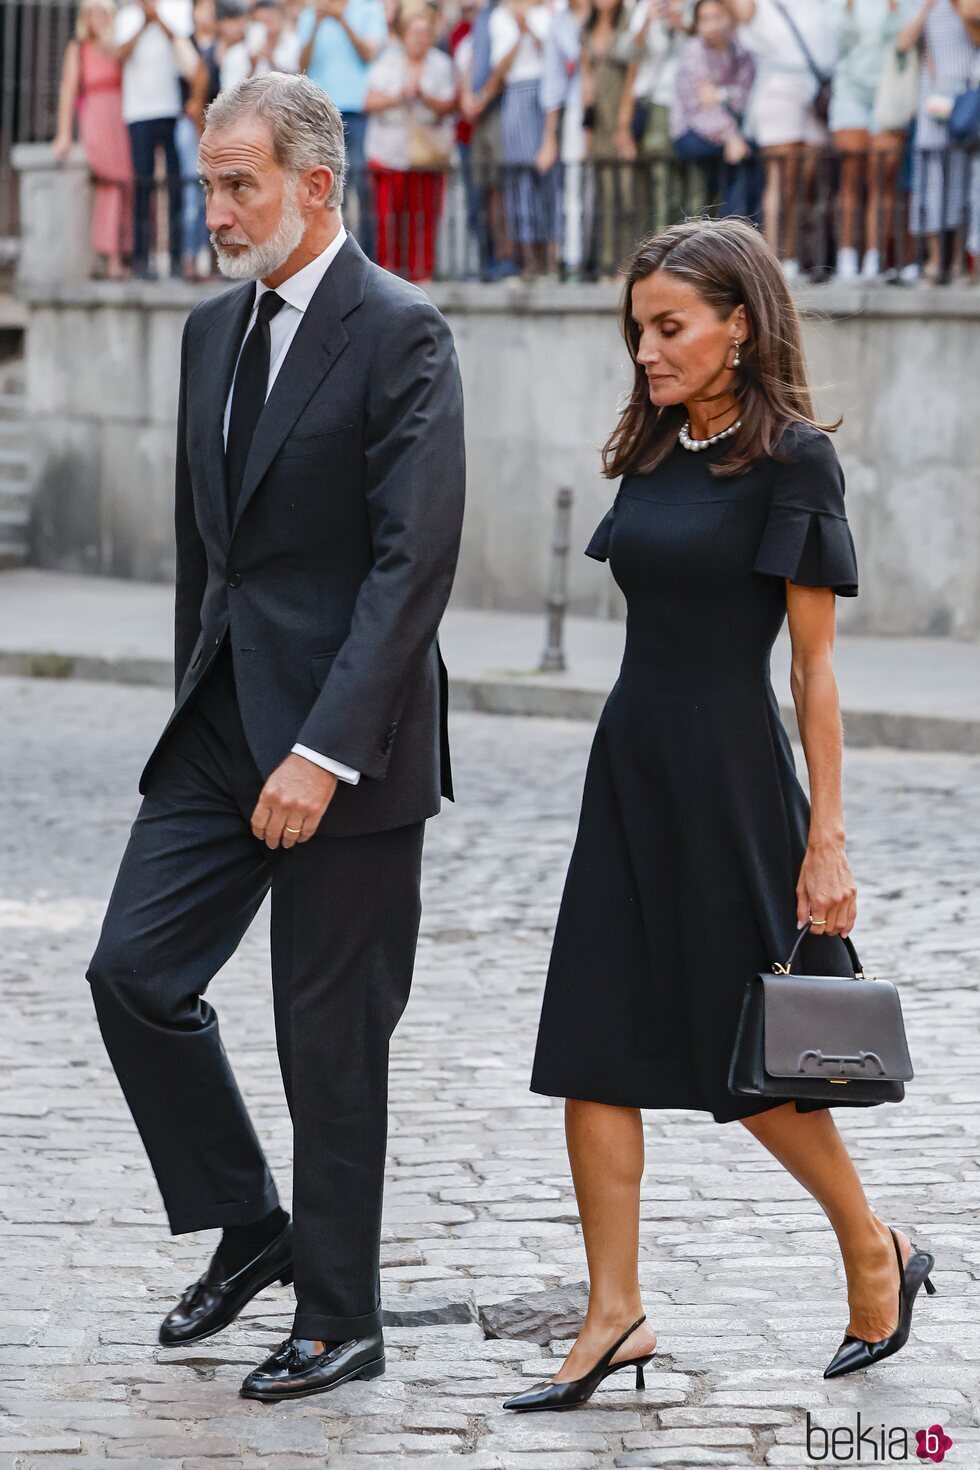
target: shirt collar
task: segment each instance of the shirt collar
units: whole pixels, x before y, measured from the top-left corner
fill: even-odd
[[[339,231],[323,252],[275,288],[282,300],[301,312],[305,311],[328,269],[345,242],[348,233],[342,223]],[[260,280],[256,283],[255,306],[259,305],[262,295],[271,289]]]

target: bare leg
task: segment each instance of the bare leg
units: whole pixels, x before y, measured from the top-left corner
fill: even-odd
[[[783,258],[781,222],[783,190],[784,153],[782,149],[764,148],[762,152],[765,174],[762,206],[764,233],[766,241],[778,258]]]
[[[840,246],[856,249],[860,247],[859,226],[861,215],[861,181],[866,169],[866,156],[869,143],[869,135],[865,130],[849,129],[835,132],[834,139],[835,145],[841,156],[841,167],[839,200],[840,222]]]
[[[765,238],[780,260],[796,259],[798,255],[798,192],[803,145],[791,143],[761,150],[765,165],[765,182],[762,202]]]
[[[889,1229],[871,1210],[859,1177],[829,1109],[799,1114],[792,1102],[740,1121],[820,1204],[837,1234],[847,1278],[850,1317],[847,1332],[872,1343],[890,1336],[897,1329],[899,1273]],[[911,1253],[911,1243],[904,1233],[896,1230],[904,1263]]]
[[[585,1243],[590,1281],[590,1296],[586,1317],[574,1346],[554,1381],[560,1382],[583,1376],[628,1326],[643,1315],[638,1273],[640,1186],[645,1158],[640,1110],[570,1099],[565,1104],[566,1139]],[[657,1339],[649,1323],[642,1324],[621,1347],[613,1361],[653,1353]]]
[[[891,131],[872,136],[869,163],[869,179],[866,230],[867,248],[878,248],[884,258],[895,230],[896,183],[902,156],[903,136]]]

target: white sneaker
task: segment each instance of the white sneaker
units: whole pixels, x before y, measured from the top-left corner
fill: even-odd
[[[785,279],[790,282],[795,281],[799,278],[800,273],[799,262],[795,257],[789,259],[785,259],[780,262]]]
[[[864,254],[861,269],[861,275],[863,279],[877,279],[881,272],[880,252],[876,249],[867,249]]]
[[[838,249],[836,259],[836,275],[838,280],[852,280],[857,278],[859,270],[859,259],[857,250],[853,247],[842,247]]]
[[[920,268],[917,262],[912,262],[903,267],[899,273],[899,278],[903,283],[910,284],[916,283],[920,277]]]

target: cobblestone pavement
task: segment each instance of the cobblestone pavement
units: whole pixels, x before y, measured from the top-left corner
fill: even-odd
[[[596,1466],[806,1466],[821,1456],[830,1424],[870,1427],[877,1455],[883,1425],[910,1431],[908,1460],[893,1434],[889,1463],[920,1464],[912,1431],[940,1422],[951,1436],[950,1470],[980,1466],[980,1338],[975,1290],[980,1271],[977,915],[968,898],[980,793],[966,757],[850,752],[845,773],[850,852],[861,892],[860,951],[876,973],[899,976],[918,1075],[906,1104],[841,1119],[878,1211],[936,1252],[939,1296],[920,1299],[910,1348],[877,1370],[829,1385],[820,1376],[847,1320],[843,1281],[831,1234],[817,1208],[736,1123],[720,1129],[702,1114],[648,1113],[642,1272],[647,1308],[661,1341],[644,1393],[612,1381],[576,1414],[515,1417],[499,1407],[508,1391],[552,1373],[567,1343],[486,1334],[476,1311],[542,1291],[573,1320],[585,1271],[563,1146],[560,1103],[530,1095],[527,1083],[550,932],[572,837],[590,732],[583,724],[460,716],[455,728],[461,802],[429,826],[425,913],[415,992],[394,1044],[384,1262],[385,1305],[403,1322],[429,1305],[440,1322],[388,1328],[388,1375],[283,1409],[239,1400],[239,1380],[288,1329],[290,1293],[270,1289],[221,1337],[179,1353],[154,1346],[157,1321],[208,1257],[214,1236],[168,1238],[148,1166],[102,1050],[83,975],[132,814],[138,766],[168,711],[164,693],[125,687],[0,680],[0,770],[4,787],[0,1057],[2,1308],[0,1346],[0,1468],[105,1465],[228,1470],[379,1463],[571,1470]],[[287,1193],[289,1128],[273,1051],[265,926],[263,918],[211,990],[257,1125]],[[866,1434],[860,1463],[874,1462]],[[806,1411],[814,1417],[808,1461]]]

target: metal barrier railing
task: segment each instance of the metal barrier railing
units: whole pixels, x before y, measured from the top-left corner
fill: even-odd
[[[593,160],[541,174],[533,167],[505,167],[480,177],[466,167],[398,175],[370,169],[348,180],[344,211],[346,224],[381,265],[417,280],[493,279],[522,270],[591,279],[615,276],[639,239],[691,214],[728,212],[732,199],[764,231],[780,257],[798,260],[801,275],[818,282],[833,274],[838,246],[849,243],[857,253],[878,250],[881,272],[895,274],[934,258],[937,279],[945,279],[968,230],[980,235],[980,223],[969,212],[980,207],[980,153],[947,149],[909,151],[905,156],[827,151],[813,154],[802,166],[777,158],[766,173],[755,158],[737,167],[711,161],[694,163],[663,152],[635,162]],[[130,184],[94,179],[97,210],[101,191],[123,191],[124,206],[116,209],[123,235],[120,243],[140,274],[180,274],[187,258],[208,249],[203,194],[197,179],[159,176]]]
[[[78,0],[2,0],[0,7],[0,241],[15,239],[19,226],[17,181],[9,158],[14,144],[49,140],[55,134],[62,58],[75,24]]]

